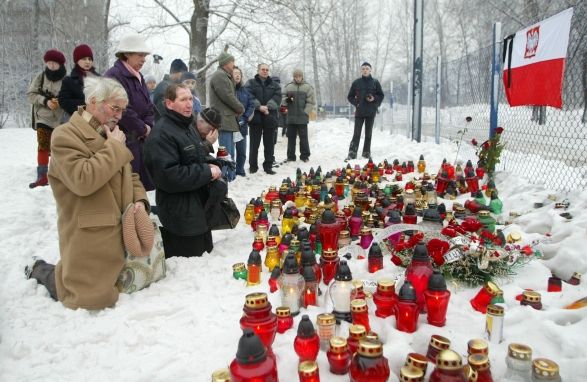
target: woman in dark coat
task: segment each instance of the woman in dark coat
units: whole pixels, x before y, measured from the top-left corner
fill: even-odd
[[[140,71],[150,50],[146,46],[145,40],[139,35],[134,34],[122,37],[116,53],[117,61],[104,75],[118,80],[126,90],[129,100],[128,106],[119,123],[120,128],[126,134],[126,145],[132,153],[134,158],[131,163],[134,172],[138,173],[145,189],[149,191],[154,189],[153,183],[145,167],[142,153],[145,140],[148,136],[154,124],[154,110],[144,78]]]
[[[236,142],[236,175],[245,176],[244,166],[246,159],[247,136],[248,132],[248,122],[252,119],[255,107],[252,96],[242,83],[242,73],[241,69],[235,66],[233,73],[233,79],[235,83],[237,97],[239,101],[245,109],[245,111],[238,119],[240,132],[243,138],[241,141]]]
[[[99,75],[93,66],[93,53],[90,47],[84,43],[74,48],[73,57],[75,65],[71,72],[70,76],[64,77],[58,98],[60,105],[64,110],[70,116],[77,110],[79,106],[85,105],[85,97],[83,92],[84,82],[84,78],[89,75]]]

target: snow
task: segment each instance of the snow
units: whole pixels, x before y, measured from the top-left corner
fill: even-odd
[[[201,258],[167,260],[168,274],[165,279],[138,293],[121,296],[115,307],[97,312],[67,309],[50,299],[44,287],[24,278],[23,269],[33,255],[54,263],[59,259],[54,200],[49,187],[29,190],[27,186],[35,176],[36,140],[31,129],[4,128],[0,132],[0,187],[5,195],[0,200],[0,241],[3,245],[0,254],[0,381],[75,380],[95,381],[114,380],[143,381],[209,381],[213,370],[228,366],[234,357],[241,332],[239,323],[245,294],[257,291],[268,292],[268,271],[263,270],[261,286],[249,287],[232,278],[232,263],[247,261],[253,239],[252,230],[241,221],[235,230],[214,233],[215,250]],[[532,346],[534,357],[547,357],[558,363],[564,381],[587,381],[587,308],[567,311],[561,308],[587,295],[586,285],[574,286],[563,283],[563,293],[546,293],[547,280],[552,270],[565,280],[574,272],[587,273],[587,192],[562,195],[507,173],[499,173],[496,184],[505,207],[500,221],[511,220],[509,212],[522,213],[503,232],[521,232],[524,245],[538,239],[545,259],[531,261],[513,280],[499,283],[504,292],[506,310],[503,343],[490,345],[490,360],[495,381],[502,380],[508,343],[519,342]],[[428,326],[425,316],[420,317],[418,330],[412,334],[396,331],[393,318],[381,319],[370,314],[371,325],[384,342],[384,354],[389,360],[392,373],[389,381],[398,381],[399,370],[409,352],[425,353],[431,334],[439,334],[449,338],[455,351],[465,356],[468,339],[483,337],[486,317],[470,308],[469,301],[478,291],[448,282],[452,294],[445,327]],[[307,171],[312,166],[330,170],[343,165],[353,128],[345,118],[310,124],[311,161],[283,164],[272,177],[261,172],[230,183],[230,195],[242,212],[247,201],[272,185],[278,186],[283,178],[294,175],[298,166]],[[430,141],[419,144],[377,128],[374,132],[372,150],[374,160],[418,160],[420,153],[424,154],[430,172],[436,172],[443,158],[455,159],[456,146],[450,143],[436,145]],[[294,329],[277,335],[273,348],[277,356],[280,381],[297,381],[297,358],[292,345],[301,315],[295,318]],[[371,281],[404,273],[386,258],[384,269],[375,274],[367,273],[366,260],[350,260],[354,278]],[[514,296],[530,287],[542,293],[543,311],[520,306]],[[348,381],[349,376],[330,375],[325,353],[321,351],[318,360],[322,381]],[[564,210],[554,208],[551,193],[570,202],[571,221],[558,215]],[[321,307],[312,307],[306,311],[314,323],[317,314],[332,309],[324,293]],[[278,160],[285,158],[286,142],[281,136],[275,151]],[[279,293],[269,295],[273,308],[280,305]],[[339,327],[339,334],[347,338],[348,324]],[[545,203],[542,208],[534,208],[535,202]],[[369,301],[370,313],[375,306]],[[364,159],[351,162],[364,164]]]

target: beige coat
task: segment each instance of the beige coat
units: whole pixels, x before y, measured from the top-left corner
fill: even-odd
[[[58,126],[61,122],[64,111],[61,107],[51,111],[51,109],[45,105],[46,95],[53,95],[56,99],[62,86],[62,80],[56,81],[50,81],[43,72],[34,78],[29,87],[27,93],[27,100],[32,105],[34,122],[44,124],[52,128]],[[40,88],[41,84],[41,79],[44,77],[42,89]]]
[[[213,75],[210,80],[209,103],[211,107],[215,107],[221,112],[222,120],[221,131],[229,131],[234,132],[239,131],[239,126],[237,116],[242,114],[244,112],[244,108],[236,96],[236,90],[235,85],[232,79],[232,75],[227,72],[220,66]]]
[[[106,140],[88,123],[90,114],[75,112],[69,122],[56,128],[52,135],[52,156],[48,176],[57,206],[60,259],[55,269],[56,287],[59,300],[68,308],[100,309],[114,305],[118,299],[118,291],[114,284],[124,264],[124,249],[121,230],[121,217],[126,205],[141,200],[147,200],[146,193],[136,173],[132,173],[131,163],[132,155],[125,145],[113,139]]]

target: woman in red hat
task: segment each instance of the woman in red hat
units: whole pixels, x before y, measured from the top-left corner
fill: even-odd
[[[99,76],[93,65],[93,53],[91,48],[87,44],[82,44],[75,47],[73,52],[74,66],[70,75],[64,78],[58,98],[60,105],[68,115],[72,115],[79,107],[85,105],[85,99],[83,91],[85,77],[94,75]]]
[[[32,106],[32,126],[37,132],[38,153],[37,158],[37,178],[35,182],[29,184],[30,189],[39,186],[46,186],[48,183],[47,175],[50,152],[50,146],[51,134],[54,128],[62,122],[63,111],[57,98],[62,84],[62,81],[66,74],[65,64],[66,60],[62,52],[55,49],[49,49],[44,56],[44,61],[46,66],[44,71],[36,76],[31,83],[27,92],[27,97],[28,101]]]

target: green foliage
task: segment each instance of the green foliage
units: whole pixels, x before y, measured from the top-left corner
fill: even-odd
[[[489,176],[491,176],[494,174],[496,165],[500,162],[500,157],[505,144],[500,141],[503,128],[497,128],[496,133],[493,137],[483,143],[480,148],[477,152],[478,159],[478,166],[483,167]]]

